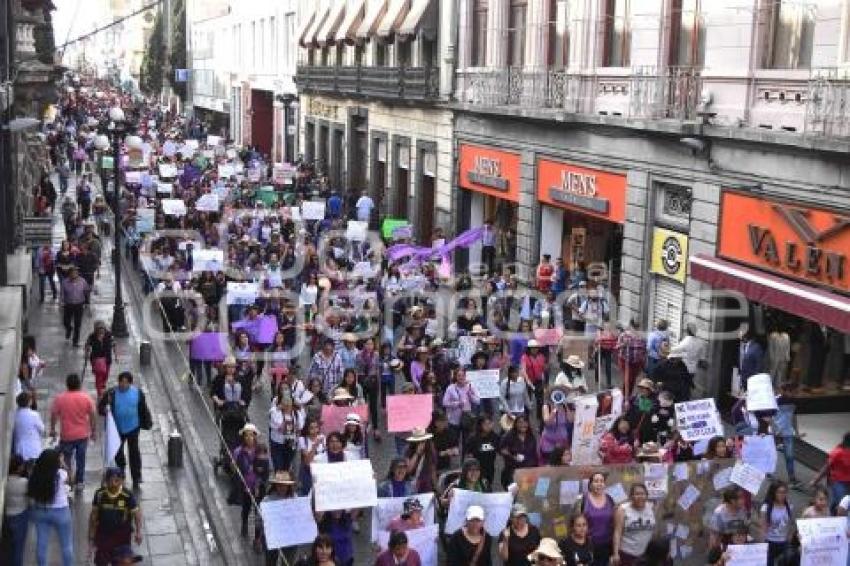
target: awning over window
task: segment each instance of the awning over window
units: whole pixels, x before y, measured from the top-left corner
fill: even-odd
[[[302,22],[298,33],[299,43],[302,47],[307,47],[308,32],[309,32],[314,22],[316,15],[316,10],[310,10],[305,17]]]
[[[374,2],[370,2],[364,19],[358,28],[356,35],[358,39],[365,40],[375,35],[379,26],[387,12],[388,0],[375,0]]]
[[[407,15],[410,9],[410,0],[390,0],[389,7],[378,28],[377,35],[382,38],[386,38],[397,32]]]
[[[326,6],[317,10],[312,24],[306,33],[305,46],[316,46],[318,45],[317,41],[320,29],[322,28],[326,20],[330,10],[329,7]]]
[[[355,43],[357,36],[357,31],[364,19],[365,15],[365,10],[366,0],[355,0],[348,10],[346,10],[345,17],[342,24],[337,31],[335,38],[336,42],[340,42]]]
[[[412,0],[412,5],[407,15],[398,29],[396,34],[403,36],[413,36],[417,33],[425,18],[426,13],[431,3],[431,0]]]
[[[811,287],[710,256],[698,255],[690,257],[691,277],[715,287],[739,291],[750,300],[776,308],[846,333],[850,333],[850,298],[837,294]]]
[[[332,44],[335,40],[335,36],[338,29],[344,20],[346,5],[346,0],[337,0],[331,7],[329,14],[318,34],[317,39],[318,46],[324,46],[328,44]]]

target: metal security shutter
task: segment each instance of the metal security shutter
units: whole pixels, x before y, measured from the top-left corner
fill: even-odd
[[[678,341],[681,337],[681,331],[682,307],[684,299],[684,287],[677,281],[664,277],[656,277],[655,282],[655,288],[652,325],[659,319],[666,319],[669,323],[669,331],[673,342]]]

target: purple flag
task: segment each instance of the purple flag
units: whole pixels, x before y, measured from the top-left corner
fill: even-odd
[[[411,263],[416,264],[426,261],[431,258],[441,258],[447,256],[458,248],[463,247],[470,247],[483,237],[484,231],[484,226],[465,231],[447,243],[437,248],[430,248],[405,244],[401,244],[390,247],[387,251],[388,258],[392,261],[396,261],[404,257],[411,257]]]
[[[209,361],[222,361],[226,356],[225,350],[228,344],[226,333],[214,332],[204,332],[197,336],[191,341],[190,348],[190,358],[194,360]]]
[[[252,320],[245,319],[232,324],[233,330],[245,330],[248,334],[252,342],[259,344],[271,344],[278,329],[277,318],[271,315],[265,315]]]

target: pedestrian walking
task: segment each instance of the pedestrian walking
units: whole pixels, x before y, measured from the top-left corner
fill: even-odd
[[[150,430],[152,426],[152,416],[148,407],[145,395],[140,389],[133,384],[133,375],[128,371],[122,371],[118,377],[118,385],[109,389],[100,400],[98,409],[101,414],[105,416],[107,404],[110,409],[116,425],[121,441],[115,460],[116,465],[123,471],[126,467],[125,452],[124,448],[126,443],[129,454],[130,475],[132,479],[134,491],[139,489],[142,479],[142,461],[139,446],[139,434],[141,429]]]
[[[101,398],[106,388],[109,373],[112,363],[118,359],[115,342],[111,334],[107,329],[105,323],[98,319],[94,324],[94,329],[87,339],[85,346],[85,356],[89,360],[95,379],[95,384],[98,400]]]
[[[89,546],[89,557],[93,557],[95,566],[108,566],[113,563],[115,551],[120,548],[130,546],[132,538],[137,545],[142,543],[142,523],[141,512],[136,498],[124,485],[125,471],[116,467],[106,469],[104,485],[96,490],[93,499],[88,528]]]
[[[24,566],[24,556],[30,513],[28,507],[27,491],[28,491],[27,464],[21,456],[13,455],[10,462],[10,470],[6,482],[4,493],[4,517],[3,528],[9,532],[10,546],[7,550],[11,556],[11,566]]]
[[[66,382],[67,390],[56,397],[51,408],[50,431],[50,438],[56,438],[56,423],[60,424],[59,449],[64,459],[66,467],[70,469],[71,457],[74,456],[75,466],[75,482],[78,489],[83,489],[85,478],[86,454],[88,440],[96,440],[96,422],[95,405],[90,396],[81,390],[81,380],[79,374],[74,373],[67,375]]]
[[[86,304],[90,286],[79,274],[79,268],[74,265],[69,268],[69,277],[62,282],[63,324],[65,328],[65,341],[73,339],[73,347],[80,347],[79,343],[83,312]]]
[[[40,303],[43,303],[45,298],[46,284],[49,284],[52,294],[53,301],[57,301],[57,289],[56,282],[54,278],[56,272],[54,258],[50,246],[46,245],[39,250],[37,257],[37,269],[39,277],[39,283]]]
[[[36,561],[39,566],[47,566],[49,537],[51,530],[55,531],[59,539],[63,566],[74,566],[73,521],[69,505],[68,473],[63,466],[59,451],[52,449],[45,449],[36,461],[29,479],[27,494],[32,502],[31,519],[35,526],[37,539],[36,550]]]
[[[15,414],[14,435],[14,454],[19,456],[26,462],[37,459],[42,450],[42,437],[45,431],[45,426],[39,413],[31,408],[32,402],[30,391],[23,391],[16,397],[17,409]]]

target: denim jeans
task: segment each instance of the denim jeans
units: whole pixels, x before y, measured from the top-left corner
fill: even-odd
[[[794,442],[795,440],[793,436],[782,436],[783,448],[783,454],[785,462],[788,479],[793,481],[796,477],[795,472],[795,457]]]
[[[75,483],[85,483],[86,452],[88,439],[81,439],[72,441],[60,441],[59,450],[63,456],[67,468],[70,469],[71,465],[71,456],[74,455],[75,467]]]
[[[27,510],[19,514],[5,517],[5,524],[8,528],[11,534],[12,566],[23,566],[23,562],[30,512]]]
[[[36,527],[37,543],[36,553],[38,566],[46,566],[48,562],[48,550],[49,538],[51,529],[55,530],[59,537],[63,566],[74,566],[74,560],[72,515],[69,507],[51,508],[36,506],[31,509],[31,518]]]

